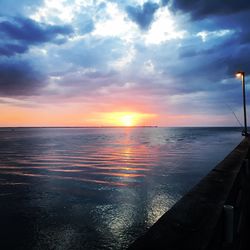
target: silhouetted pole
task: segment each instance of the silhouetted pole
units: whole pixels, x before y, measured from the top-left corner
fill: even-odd
[[[247,123],[246,108],[246,102],[245,87],[245,72],[241,71],[239,72],[237,72],[236,76],[240,78],[241,78],[242,82],[242,87],[243,99],[243,103],[244,119],[244,129],[242,133],[243,136],[248,136],[247,127]]]

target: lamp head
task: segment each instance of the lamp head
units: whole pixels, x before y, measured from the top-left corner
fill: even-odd
[[[239,71],[236,73],[236,77],[239,78],[243,77],[244,76],[244,72],[243,71]]]

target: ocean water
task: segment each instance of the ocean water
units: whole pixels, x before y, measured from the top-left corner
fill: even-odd
[[[242,139],[240,128],[102,128],[98,129],[72,128],[21,128],[19,129],[0,129],[0,249],[42,249],[64,250],[69,249],[84,249],[88,250],[97,249],[125,249],[132,241],[145,232],[148,228],[234,148]]]

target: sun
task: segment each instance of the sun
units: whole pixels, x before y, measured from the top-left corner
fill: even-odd
[[[125,115],[122,115],[120,118],[120,123],[124,126],[129,126],[127,127],[131,126],[134,126],[135,125],[135,121],[134,116],[135,115],[129,114]]]
[[[141,123],[141,115],[140,113],[132,112],[111,112],[102,115],[105,123],[110,125],[113,126],[121,126],[128,127],[137,126],[140,121]]]
[[[149,113],[131,112],[125,112],[121,111],[123,112],[111,112],[95,113],[96,118],[94,119],[93,117],[92,122],[95,121],[96,124],[102,124],[102,126],[109,126],[132,127],[141,126],[145,124],[147,124],[154,119],[155,119],[156,115],[154,114]]]

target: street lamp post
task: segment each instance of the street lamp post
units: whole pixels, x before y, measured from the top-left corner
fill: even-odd
[[[242,131],[242,135],[244,136],[248,136],[247,127],[247,123],[246,108],[246,102],[245,87],[245,72],[241,71],[237,72],[236,76],[242,80],[242,87],[243,99],[243,103],[244,119],[244,130]]]

